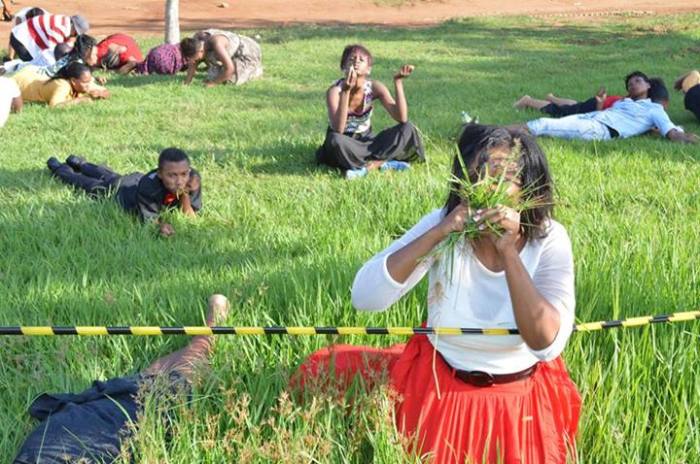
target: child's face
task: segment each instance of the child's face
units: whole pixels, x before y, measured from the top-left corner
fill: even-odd
[[[170,193],[177,194],[184,193],[188,181],[189,181],[191,169],[188,161],[184,160],[177,162],[165,162],[162,167],[159,168],[157,174],[164,186]]]
[[[356,50],[349,56],[345,64],[344,69],[346,73],[352,68],[356,72],[358,76],[364,76],[368,75],[371,69],[368,56],[361,51]]]

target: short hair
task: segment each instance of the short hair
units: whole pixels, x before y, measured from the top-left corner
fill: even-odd
[[[180,162],[185,161],[190,162],[188,155],[182,150],[174,147],[170,147],[163,150],[160,154],[158,160],[158,169],[162,169],[165,163],[172,162]]]
[[[25,19],[28,20],[34,17],[39,16],[46,14],[46,10],[43,9],[38,7],[33,7],[27,11],[25,15]]]
[[[70,53],[73,47],[70,43],[65,42],[57,45],[54,49],[54,57],[56,61],[58,61]]]
[[[199,39],[189,37],[184,39],[180,42],[180,46],[181,52],[184,58],[191,58],[195,56],[200,49],[204,46],[204,42]]]
[[[667,88],[663,79],[658,77],[649,78],[650,88],[648,92],[648,98],[650,98],[652,102],[659,103],[666,102],[670,100],[670,96]]]
[[[78,79],[85,73],[91,74],[91,71],[89,67],[82,63],[77,61],[73,61],[60,68],[50,80],[67,79]]]
[[[546,223],[553,215],[553,183],[546,157],[534,137],[520,130],[501,127],[476,124],[468,124],[463,126],[458,142],[459,153],[454,157],[452,172],[454,178],[464,180],[468,178],[473,184],[478,181],[484,167],[489,161],[490,151],[501,147],[512,150],[519,146],[517,163],[519,180],[524,201],[535,200],[538,205],[521,213],[521,232],[527,241],[547,236]],[[460,183],[453,179],[450,185],[450,191],[444,207],[447,216],[462,200],[456,191]]]
[[[625,89],[628,89],[628,84],[630,80],[634,77],[640,77],[648,83],[650,83],[649,77],[644,73],[640,71],[633,71],[632,73],[628,74],[625,78]]]
[[[348,59],[356,52],[360,52],[367,57],[368,65],[372,66],[373,62],[373,58],[371,52],[364,46],[360,44],[352,44],[345,47],[342,54],[340,62],[340,69],[343,70]]]

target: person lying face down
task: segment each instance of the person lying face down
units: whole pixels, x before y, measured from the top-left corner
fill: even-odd
[[[138,215],[141,220],[148,223],[154,222],[158,224],[160,234],[167,237],[176,233],[171,225],[160,220],[159,216],[163,211],[177,209],[189,216],[195,216],[202,206],[201,193],[201,178],[198,172],[191,168],[189,158],[184,151],[173,147],[161,151],[158,161],[158,167],[145,174],[137,172],[126,175],[120,175],[107,167],[95,165],[76,155],[71,155],[62,163],[54,157],[48,158],[47,165],[52,174],[60,180],[93,196],[102,196],[114,192],[114,198],[121,207],[127,211]]]
[[[560,119],[544,118],[533,120],[519,127],[537,136],[549,136],[567,139],[596,140],[609,140],[615,138],[628,138],[645,133],[656,128],[661,135],[673,141],[697,144],[698,138],[695,134],[686,134],[683,129],[673,123],[665,111],[663,104],[650,98],[650,90],[653,96],[652,82],[643,72],[635,71],[625,78],[628,97],[616,102],[607,110],[569,116]],[[663,97],[659,96],[660,87],[655,90],[657,93],[656,100],[663,101]]]
[[[406,169],[412,161],[424,161],[425,157],[422,140],[416,128],[408,119],[408,106],[404,91],[404,80],[414,72],[414,66],[406,64],[402,66],[394,76],[395,98],[383,83],[369,78],[373,65],[373,56],[367,48],[359,44],[345,46],[340,62],[340,67],[345,77],[334,82],[326,93],[326,100],[328,119],[328,127],[323,145],[316,152],[316,161],[345,172],[346,178],[351,179],[366,175],[368,171],[376,169]],[[379,100],[388,113],[399,124],[383,130],[376,135],[372,133],[372,118],[374,100]]]
[[[73,62],[57,71],[53,77],[49,78],[38,68],[34,66],[27,66],[12,77],[19,87],[23,98],[25,102],[45,103],[52,107],[73,105],[97,99],[108,99],[110,95],[107,90],[93,83],[93,77],[89,67],[79,62]]]
[[[39,422],[24,440],[12,464],[28,464],[101,463],[124,462],[119,460],[125,440],[132,435],[144,413],[144,398],[156,403],[159,410],[189,401],[192,383],[201,375],[202,367],[208,363],[214,347],[214,336],[195,336],[186,347],[155,360],[150,366],[136,374],[93,382],[92,386],[79,393],[63,393],[41,394],[33,401],[28,413]],[[206,321],[207,326],[221,325],[226,319],[230,308],[229,300],[221,294],[210,296]],[[165,420],[164,427],[169,425]]]

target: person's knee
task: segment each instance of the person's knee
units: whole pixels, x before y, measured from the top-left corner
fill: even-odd
[[[333,131],[328,133],[327,141],[329,147],[335,150],[339,149],[341,146],[345,137],[348,137],[343,134]]]

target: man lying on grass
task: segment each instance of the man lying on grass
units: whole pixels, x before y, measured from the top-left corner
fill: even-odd
[[[187,396],[200,368],[209,361],[215,338],[211,336],[195,336],[186,347],[158,359],[143,371],[134,375],[94,382],[92,387],[78,394],[44,394],[35,399],[29,410],[31,416],[41,421],[24,441],[13,464],[96,463],[111,463],[127,452],[122,449],[124,440],[130,436],[137,427],[143,410],[144,400],[153,400],[159,409],[170,402],[181,403]],[[230,306],[226,296],[214,294],[209,300],[209,309],[205,320],[208,327],[222,324],[227,317]]]
[[[78,156],[70,155],[64,164],[54,157],[48,158],[47,165],[53,175],[68,184],[81,189],[94,196],[101,196],[113,191],[115,200],[127,211],[135,213],[145,222],[156,221],[159,225],[159,231],[162,236],[172,236],[175,232],[172,225],[161,221],[158,215],[164,210],[178,208],[186,215],[193,216],[201,209],[201,178],[198,172],[191,168],[189,158],[185,152],[176,148],[167,148],[160,153],[157,168],[144,175],[138,172],[122,176],[106,167],[93,164]]]
[[[542,118],[527,122],[522,128],[537,136],[548,136],[569,139],[594,140],[602,141],[617,138],[628,138],[645,133],[656,128],[661,135],[673,141],[689,143],[697,143],[698,137],[694,134],[685,134],[683,129],[673,124],[662,105],[653,101],[648,97],[651,86],[650,80],[643,72],[635,71],[627,76],[625,80],[628,96],[616,102],[608,109],[604,111],[598,111],[568,116],[560,119],[548,118]]]

